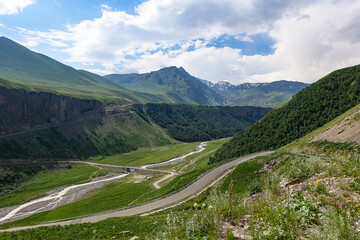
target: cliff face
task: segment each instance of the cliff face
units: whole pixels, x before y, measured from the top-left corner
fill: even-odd
[[[66,159],[77,158],[84,159],[96,155],[107,155],[132,151],[140,147],[169,144],[169,138],[163,134],[159,127],[144,120],[131,110],[132,103],[125,101],[114,103],[108,105],[96,100],[79,99],[45,92],[29,92],[19,89],[11,89],[0,87],[0,165],[5,162],[14,159],[44,160],[49,159]]]
[[[73,121],[77,121],[104,115],[104,105],[101,101],[72,98],[67,96],[57,95],[52,93],[40,92],[26,92],[25,90],[15,89],[8,89],[4,87],[0,87],[0,136],[11,134],[35,128],[40,128]]]

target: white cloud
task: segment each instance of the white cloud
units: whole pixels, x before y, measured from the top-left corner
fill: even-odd
[[[17,14],[23,10],[26,7],[35,3],[35,0],[0,0],[0,15],[8,15]]]
[[[290,78],[296,80],[311,82],[316,80],[333,70],[352,65],[360,64],[360,37],[360,28],[357,27],[359,23],[360,1],[348,0],[342,1],[320,1],[316,4],[311,5],[301,9],[297,15],[290,15],[274,23],[274,27],[270,32],[271,36],[277,40],[277,48],[274,55],[269,58],[285,59],[288,65],[280,71],[271,73],[268,77],[275,78]]]
[[[172,65],[182,66],[195,76],[213,81],[228,80],[234,83],[249,81],[272,81],[281,79],[298,80],[309,82],[314,81],[330,71],[339,68],[360,63],[360,30],[358,26],[360,19],[360,1],[354,0],[330,1],[325,0],[303,1],[287,0],[221,0],[150,0],[138,5],[134,15],[112,9],[102,4],[102,16],[96,19],[83,21],[78,24],[67,27],[67,31],[50,30],[46,33],[21,29],[22,33],[26,35],[26,42],[48,43],[54,46],[60,46],[69,56],[68,61],[90,64],[99,62],[105,69],[97,69],[96,72],[145,72]],[[251,34],[264,33],[276,40],[274,53],[266,56],[244,56],[240,49],[208,47],[208,43],[222,35],[227,34],[243,41],[252,42]]]

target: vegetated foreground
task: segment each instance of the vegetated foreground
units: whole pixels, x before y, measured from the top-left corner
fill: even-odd
[[[186,153],[186,160],[184,156],[182,161],[167,161],[171,165],[166,166],[164,161],[161,165],[164,170],[141,170],[142,166],[136,168],[142,171],[123,177],[115,183],[107,185],[86,195],[79,201],[42,213],[37,214],[31,217],[18,221],[20,224],[32,224],[72,217],[109,210],[115,209],[140,203],[169,194],[185,186],[194,180],[201,174],[211,168],[207,165],[210,154],[228,140],[224,139],[206,143],[206,148],[198,148],[194,152],[195,144],[179,144],[163,147],[162,151],[165,156],[177,156]],[[124,174],[118,174],[114,175],[113,171],[117,169],[122,173],[122,168],[115,168],[110,166],[106,173],[102,168],[94,177],[108,173],[109,176],[89,183],[62,188],[52,192],[50,196],[34,200],[34,205],[29,202],[16,208],[3,209],[0,217],[5,217],[13,211],[17,211],[12,218],[22,218],[26,216],[30,207],[34,208],[30,214],[34,214],[37,210],[33,207],[39,207],[36,202],[42,201],[43,203],[39,210],[44,212],[44,206],[48,204],[47,208],[50,209],[57,206],[61,206],[64,201],[74,201],[77,197],[82,195],[92,188],[98,188],[115,177],[120,177]],[[127,154],[133,162],[126,161],[121,164],[121,157],[117,163],[119,165],[131,165],[138,162],[138,156],[153,156],[158,162],[162,160],[156,150],[139,150],[139,151]],[[33,197],[36,192],[29,192],[28,189],[34,189],[27,186],[25,181],[24,186],[17,191],[6,194],[2,194],[4,198],[12,195],[12,199],[20,197],[24,194],[32,194]],[[52,174],[43,176],[46,178],[52,178],[64,173],[61,170]],[[49,181],[43,180],[35,178],[34,185],[41,189],[40,183]],[[168,179],[167,175],[171,172],[174,176],[166,182],[161,181],[161,179]],[[146,169],[157,167],[157,165],[147,165]],[[50,187],[46,187],[40,191],[44,194]],[[161,185],[161,189],[154,189],[155,184]],[[107,166],[99,164],[94,166],[105,168]],[[187,153],[191,149],[193,153]],[[69,170],[72,171],[77,168],[73,168]],[[90,169],[94,172],[94,167]],[[150,175],[151,180],[147,180]],[[13,203],[23,203],[18,201]],[[88,176],[94,174],[91,172]],[[23,210],[24,214],[20,214]]]
[[[54,237],[59,237],[64,231],[68,231],[69,235],[64,234],[64,239],[71,239],[71,232],[80,231],[82,235],[78,238],[85,239],[94,237],[127,239],[131,236],[136,235],[144,239],[200,239],[205,237],[209,239],[230,239],[234,236],[242,238],[269,239],[359,239],[360,203],[359,187],[360,169],[360,145],[356,143],[342,142],[331,142],[323,138],[324,133],[341,126],[344,131],[339,131],[339,135],[358,124],[360,104],[332,121],[302,138],[293,142],[270,156],[262,157],[240,164],[227,178],[218,185],[216,189],[207,191],[198,197],[166,212],[144,217],[131,217],[110,219],[97,223],[58,227],[41,228],[37,229],[10,233],[0,233],[3,238],[19,237],[32,238],[40,235]],[[315,141],[319,136],[323,136],[321,141]],[[123,235],[122,231],[130,231],[127,235]]]
[[[139,206],[123,210],[117,211],[110,213],[104,213],[97,215],[85,217],[80,219],[70,220],[63,222],[45,224],[44,226],[59,225],[67,225],[76,223],[91,222],[98,222],[98,221],[113,217],[131,216],[133,215],[145,213],[157,209],[162,208],[167,206],[178,202],[183,199],[187,198],[203,189],[210,183],[215,179],[220,176],[226,171],[242,162],[246,161],[253,158],[257,156],[262,156],[270,154],[268,152],[254,154],[244,157],[238,159],[222,165],[208,172],[198,179],[193,183],[180,191],[164,198]]]
[[[344,148],[344,143],[331,144],[332,149],[323,150],[329,143],[318,143],[316,148],[319,153],[333,156],[329,158],[321,158],[314,156],[302,156],[285,151],[280,151],[269,156],[259,158],[240,164],[231,175],[224,180],[215,190],[205,192],[200,196],[176,208],[165,212],[143,217],[136,216],[110,219],[96,223],[86,223],[67,226],[57,226],[6,233],[0,233],[1,239],[21,238],[28,239],[40,237],[51,239],[72,239],[75,233],[78,239],[100,238],[105,239],[109,238],[128,239],[135,235],[145,239],[218,239],[229,239],[233,236],[248,239],[358,239],[358,227],[356,223],[360,220],[360,210],[357,179],[360,175],[359,164],[360,146],[354,146],[355,151],[339,151]],[[314,145],[309,145],[309,151],[314,151]]]

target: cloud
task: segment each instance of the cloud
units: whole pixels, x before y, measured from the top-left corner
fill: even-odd
[[[23,10],[26,7],[35,3],[35,0],[0,0],[0,15],[8,15],[17,14]]]
[[[288,66],[277,72],[273,72],[269,77],[275,78],[276,77],[289,78],[309,82],[313,82],[331,71],[340,68],[360,63],[360,57],[358,53],[360,52],[360,30],[357,26],[359,22],[360,2],[351,0],[345,0],[341,1],[319,1],[315,4],[307,6],[300,10],[298,14],[290,15],[274,23],[274,28],[270,31],[270,35],[277,40],[277,48],[274,55],[269,58],[285,59]]]
[[[66,31],[51,30],[46,33],[21,29],[27,42],[47,43],[53,46],[58,46],[69,55],[68,62],[86,63],[87,68],[93,63],[97,63],[96,72],[147,72],[171,65],[182,66],[195,76],[212,81],[228,80],[234,83],[262,81],[272,81],[282,79],[297,80],[312,82],[334,69],[360,63],[360,30],[357,26],[360,20],[360,1],[352,0],[333,1],[321,0],[308,1],[258,0],[149,0],[137,6],[133,15],[123,11],[113,10],[110,6],[102,5],[102,17],[83,21],[78,24],[68,26]],[[259,33],[266,34],[275,40],[274,50],[272,54],[247,56],[239,49],[231,48],[231,45],[219,47],[208,44],[224,35],[229,35],[240,41],[254,42],[251,36]],[[98,68],[100,63],[104,69]]]

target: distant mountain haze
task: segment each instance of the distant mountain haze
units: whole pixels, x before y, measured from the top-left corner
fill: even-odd
[[[202,80],[204,83],[217,93],[223,97],[223,105],[239,105],[237,106],[246,105],[252,106],[273,107],[277,107],[283,104],[291,99],[293,95],[310,85],[305,83],[293,81],[289,81],[283,80],[265,83],[245,83],[237,85],[234,85],[229,82],[225,81],[220,81],[215,84],[209,81]]]

